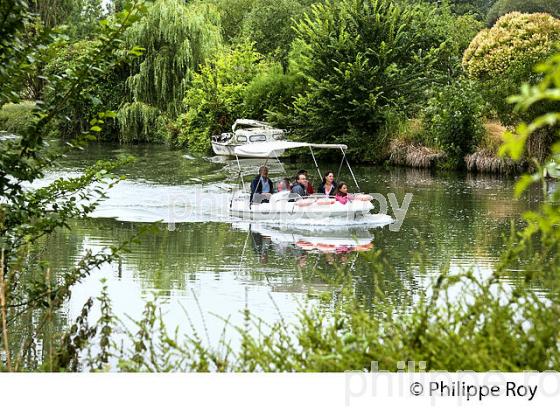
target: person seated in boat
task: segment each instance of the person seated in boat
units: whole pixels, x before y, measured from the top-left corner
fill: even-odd
[[[348,185],[344,182],[340,182],[337,186],[335,193],[335,198],[337,202],[339,202],[344,205],[345,204],[352,200],[352,195],[348,194]]]
[[[300,174],[304,174],[306,178],[307,182],[306,191],[308,196],[314,194],[314,189],[309,179],[308,173],[306,170],[302,169],[303,170],[297,171],[299,172],[295,175],[299,176]],[[297,176],[296,179],[297,181]]]
[[[334,180],[334,174],[332,171],[328,171],[324,174],[322,182],[319,187],[318,189],[318,193],[320,193],[324,194],[328,196],[334,196],[335,194],[337,184]]]
[[[272,181],[268,177],[268,168],[265,166],[261,166],[259,169],[259,174],[254,179],[251,184],[251,189],[250,202],[261,203],[265,203],[269,202],[270,197],[273,192],[273,185]]]
[[[298,173],[296,180],[291,189],[292,194],[298,194],[299,196],[304,197],[308,196],[307,185],[308,187],[308,182],[305,173]]]
[[[292,187],[288,178],[284,178],[280,180],[277,185],[277,192],[290,191]]]

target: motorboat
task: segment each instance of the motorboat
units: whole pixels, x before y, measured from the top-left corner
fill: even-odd
[[[248,119],[237,119],[232,127],[232,132],[223,133],[212,136],[212,146],[213,150],[216,155],[232,157],[235,157],[234,148],[244,145],[250,145],[254,143],[265,143],[285,140],[286,136],[286,130],[272,127],[271,125],[265,122]],[[241,157],[252,158],[260,158],[260,153],[250,153]],[[280,155],[284,152],[275,152],[275,154]]]
[[[278,153],[297,148],[308,148],[310,152],[320,177],[322,177],[313,149],[332,149],[341,151],[342,157],[340,168],[345,162],[359,193],[359,186],[346,155],[347,146],[343,144],[314,144],[302,142],[286,141],[274,141],[241,145],[233,149],[239,169],[239,177],[241,189],[234,191],[230,204],[230,212],[232,216],[249,221],[266,221],[287,224],[306,224],[323,225],[365,223],[376,225],[385,225],[393,222],[392,217],[380,213],[374,214],[373,196],[361,193],[353,194],[351,200],[344,205],[333,198],[322,194],[302,197],[287,190],[275,193],[265,198],[259,195],[251,195],[244,180],[245,176],[258,174],[258,169],[247,175],[242,168],[239,158],[245,155],[257,154],[265,158],[275,158],[280,165],[284,169],[278,157]],[[259,165],[267,165],[267,160]]]

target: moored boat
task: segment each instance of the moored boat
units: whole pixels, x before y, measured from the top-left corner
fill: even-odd
[[[212,146],[213,150],[216,155],[235,157],[234,148],[244,145],[249,145],[255,143],[264,143],[285,140],[286,130],[275,128],[265,122],[247,119],[237,119],[232,127],[232,132],[224,133],[212,136]],[[241,157],[256,158],[260,158],[259,153],[253,153]],[[284,152],[282,151],[274,154],[280,155]]]

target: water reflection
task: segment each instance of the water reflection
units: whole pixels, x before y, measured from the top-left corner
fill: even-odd
[[[317,227],[309,229],[305,229],[301,227],[291,227],[244,223],[233,223],[232,228],[247,232],[252,244],[253,249],[262,261],[268,261],[268,252],[273,252],[278,255],[289,256],[296,254],[318,253],[325,254],[340,254],[370,250],[373,246],[373,235],[367,228],[351,227],[321,228]]]

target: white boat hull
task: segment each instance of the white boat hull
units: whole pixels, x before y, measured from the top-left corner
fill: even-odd
[[[244,144],[230,144],[224,143],[212,142],[212,146],[213,152],[217,155],[231,157],[235,157],[234,148]],[[276,150],[271,152],[263,153],[248,154],[244,155],[238,155],[238,157],[243,158],[272,158],[279,157],[283,154],[285,150]]]
[[[282,223],[288,223],[294,220],[307,220],[311,223],[323,223],[327,225],[332,222],[333,218],[339,221],[358,221],[370,215],[370,211],[374,208],[370,201],[356,201],[350,202],[344,205],[338,202],[330,205],[319,205],[317,202],[306,206],[299,206],[297,202],[293,202],[281,201],[273,203],[249,204],[248,200],[238,200],[233,200],[230,208],[232,216],[251,221],[274,221]]]

